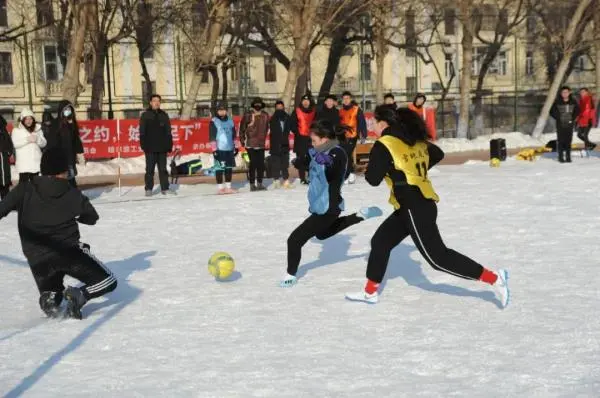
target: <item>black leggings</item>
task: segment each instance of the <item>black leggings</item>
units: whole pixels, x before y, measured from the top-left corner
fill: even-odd
[[[10,190],[10,187],[8,186],[0,186],[0,199],[4,199],[8,194]]]
[[[287,241],[288,251],[288,266],[287,271],[289,275],[296,275],[301,259],[301,249],[311,238],[315,237],[320,240],[325,240],[353,225],[360,223],[363,219],[354,214],[342,217],[337,214],[330,214],[320,215],[312,214],[298,227],[292,232]]]
[[[589,125],[585,127],[581,127],[581,125],[578,129],[578,133],[577,135],[579,139],[581,139],[586,147],[590,147],[594,145],[589,139],[589,134],[592,126],[591,123]]]
[[[466,279],[479,280],[483,271],[483,267],[471,259],[453,250],[446,247],[441,237],[436,223],[437,213],[437,206],[434,201],[428,200],[423,201],[410,209],[403,207],[395,212],[385,220],[375,233],[371,241],[371,251],[368,262],[367,273],[367,279],[377,283],[381,283],[385,275],[391,251],[406,238],[410,235],[416,246],[424,258],[434,269]]]
[[[247,149],[250,161],[248,176],[249,181],[252,185],[256,182],[262,185],[265,169],[265,149],[259,149],[249,148]]]
[[[19,176],[19,183],[21,183],[31,181],[33,180],[36,175],[37,177],[39,173],[20,173]]]

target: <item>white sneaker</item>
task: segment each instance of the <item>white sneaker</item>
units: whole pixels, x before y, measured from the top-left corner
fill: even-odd
[[[510,301],[510,292],[508,284],[509,275],[507,270],[501,269],[496,272],[498,278],[495,284],[493,285],[499,298],[503,308],[507,307]]]
[[[372,293],[374,294],[369,294],[363,290],[359,292],[355,293],[347,293],[345,296],[346,299],[350,301],[362,302],[370,304],[374,304],[378,303],[378,299],[379,295],[378,292]]]
[[[354,184],[356,181],[356,175],[354,173],[350,173],[348,177],[347,182],[350,184]]]
[[[297,284],[297,280],[296,276],[290,275],[288,274],[280,283],[280,287],[285,288],[293,287],[293,286]]]

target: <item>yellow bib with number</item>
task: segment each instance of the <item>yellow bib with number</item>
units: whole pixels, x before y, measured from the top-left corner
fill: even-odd
[[[426,142],[419,142],[412,146],[408,145],[398,138],[391,136],[383,136],[378,141],[384,145],[388,150],[392,157],[394,164],[396,170],[401,171],[405,174],[407,184],[418,187],[424,197],[438,202],[439,198],[434,190],[431,182],[428,178],[429,156]],[[385,179],[391,191],[389,202],[396,210],[400,208],[400,204],[396,199],[394,192],[394,183],[390,177],[386,175]]]

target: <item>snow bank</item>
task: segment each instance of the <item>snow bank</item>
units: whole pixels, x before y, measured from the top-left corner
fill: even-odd
[[[497,138],[501,138],[505,139],[507,148],[539,147],[545,145],[548,140],[553,139],[548,136],[544,136],[540,139],[536,139],[528,135],[518,132],[513,132],[509,133],[496,133],[496,134],[480,136],[473,140],[453,138],[445,138],[439,139],[436,143],[446,153],[484,150],[489,150],[489,140]]]

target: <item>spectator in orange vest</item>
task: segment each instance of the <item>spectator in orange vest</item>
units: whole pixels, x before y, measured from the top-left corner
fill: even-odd
[[[589,141],[589,135],[591,128],[595,125],[596,117],[593,98],[590,94],[588,88],[582,88],[580,91],[579,107],[580,111],[577,122],[578,126],[578,130],[577,137],[583,141],[586,148],[593,150],[596,146],[596,144]]]
[[[423,120],[424,118],[424,114],[425,112],[424,105],[426,101],[426,96],[422,93],[418,93],[415,97],[413,103],[409,104],[408,108],[420,115]]]
[[[342,94],[342,106],[339,112],[340,116],[340,124],[347,127],[346,138],[346,142],[342,144],[342,146],[346,152],[348,157],[348,165],[346,173],[346,182],[351,184],[355,182],[356,178],[354,171],[354,161],[353,154],[360,136],[361,141],[363,144],[367,137],[367,124],[363,112],[355,101],[354,101],[351,93],[347,91]]]
[[[292,114],[290,120],[290,129],[294,136],[294,151],[296,155],[296,159],[303,159],[306,157],[311,146],[310,127],[315,119],[316,111],[313,99],[309,94],[305,94],[301,99],[300,107],[299,105]],[[303,162],[293,162],[298,171],[301,184],[308,185],[307,170]]]

